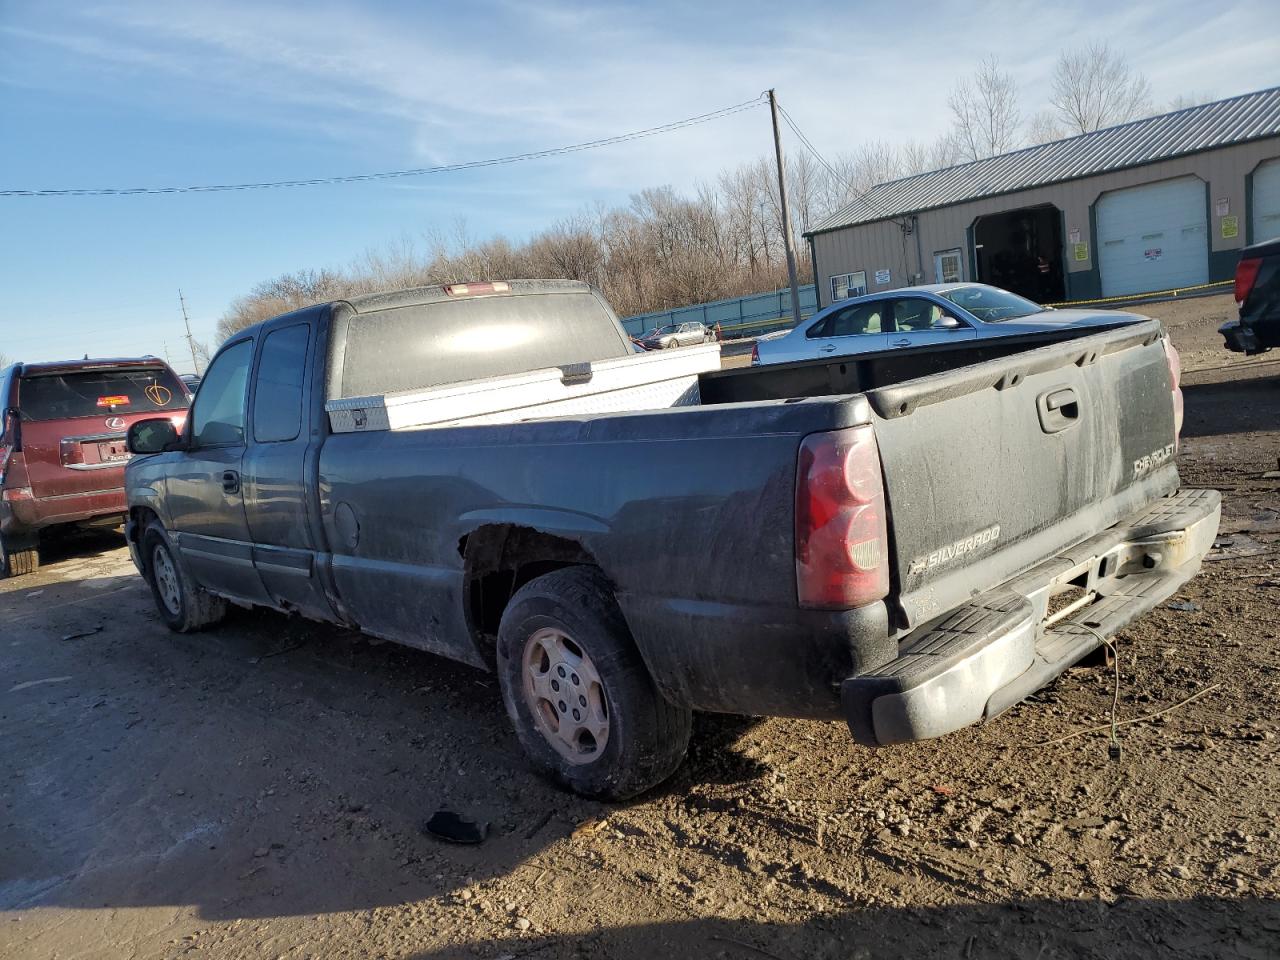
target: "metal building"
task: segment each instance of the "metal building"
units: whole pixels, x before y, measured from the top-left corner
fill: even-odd
[[[1002,286],[1044,303],[1144,293],[1230,279],[1240,246],[1280,236],[1280,86],[878,185],[807,232],[821,305],[861,293],[921,283],[975,280]]]

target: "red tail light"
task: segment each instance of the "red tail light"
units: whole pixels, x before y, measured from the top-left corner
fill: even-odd
[[[760,358],[758,343],[753,343],[751,354],[751,364],[759,364]]]
[[[1175,445],[1180,441],[1180,434],[1184,419],[1184,407],[1183,394],[1180,388],[1181,372],[1180,355],[1167,336],[1162,340],[1169,369],[1174,413],[1175,439]]]
[[[1241,259],[1237,266],[1234,284],[1234,298],[1238,307],[1242,306],[1252,289],[1258,275],[1262,261],[1256,258]]]
[[[799,605],[812,608],[847,609],[885,598],[889,587],[885,503],[878,446],[871,425],[839,431],[812,435],[803,440],[799,452],[796,491],[796,564]]]

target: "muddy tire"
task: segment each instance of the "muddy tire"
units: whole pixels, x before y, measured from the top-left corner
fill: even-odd
[[[521,743],[536,769],[557,783],[586,797],[614,801],[627,799],[656,786],[672,774],[685,756],[691,731],[692,711],[669,702],[660,694],[640,656],[607,581],[594,567],[573,566],[538,577],[518,589],[504,612],[499,629],[497,667],[505,706]]]
[[[162,619],[171,630],[180,633],[193,632],[218,622],[225,616],[227,607],[226,601],[205,591],[194,582],[179,558],[162,526],[156,521],[145,529],[142,539],[141,549],[153,598]]]
[[[20,548],[7,544],[0,539],[0,578],[12,577],[31,574],[38,570],[40,562],[38,547],[34,545],[24,545]]]

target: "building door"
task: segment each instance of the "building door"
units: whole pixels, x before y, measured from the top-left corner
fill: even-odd
[[[1263,162],[1254,172],[1252,180],[1252,201],[1250,242],[1257,243],[1280,238],[1280,159]]]
[[[1197,177],[1183,177],[1110,192],[1102,195],[1095,206],[1098,241],[1098,262],[1103,296],[1117,296],[1151,292],[1208,282],[1208,241],[1206,184]]]
[[[962,264],[963,260],[961,249],[953,249],[934,253],[935,282],[940,284],[961,282],[963,278]]]

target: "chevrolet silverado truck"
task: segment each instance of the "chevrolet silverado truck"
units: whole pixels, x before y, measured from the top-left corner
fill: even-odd
[[[1103,330],[1073,330],[701,374],[696,403],[668,408],[416,429],[332,430],[325,404],[558,365],[577,376],[632,349],[613,312],[589,286],[555,280],[431,287],[318,305],[266,321],[232,336],[210,364],[181,433],[165,418],[130,427],[128,544],[166,624],[180,633],[215,624],[230,602],[333,622],[496,672],[506,710],[534,766],[568,788],[604,800],[631,797],[666,779],[683,760],[694,710],[845,720],[855,740],[875,747],[924,740],[994,717],[1043,686],[1193,577],[1219,526],[1219,493],[1181,487],[1174,459],[1182,415],[1178,356],[1155,320]]]

